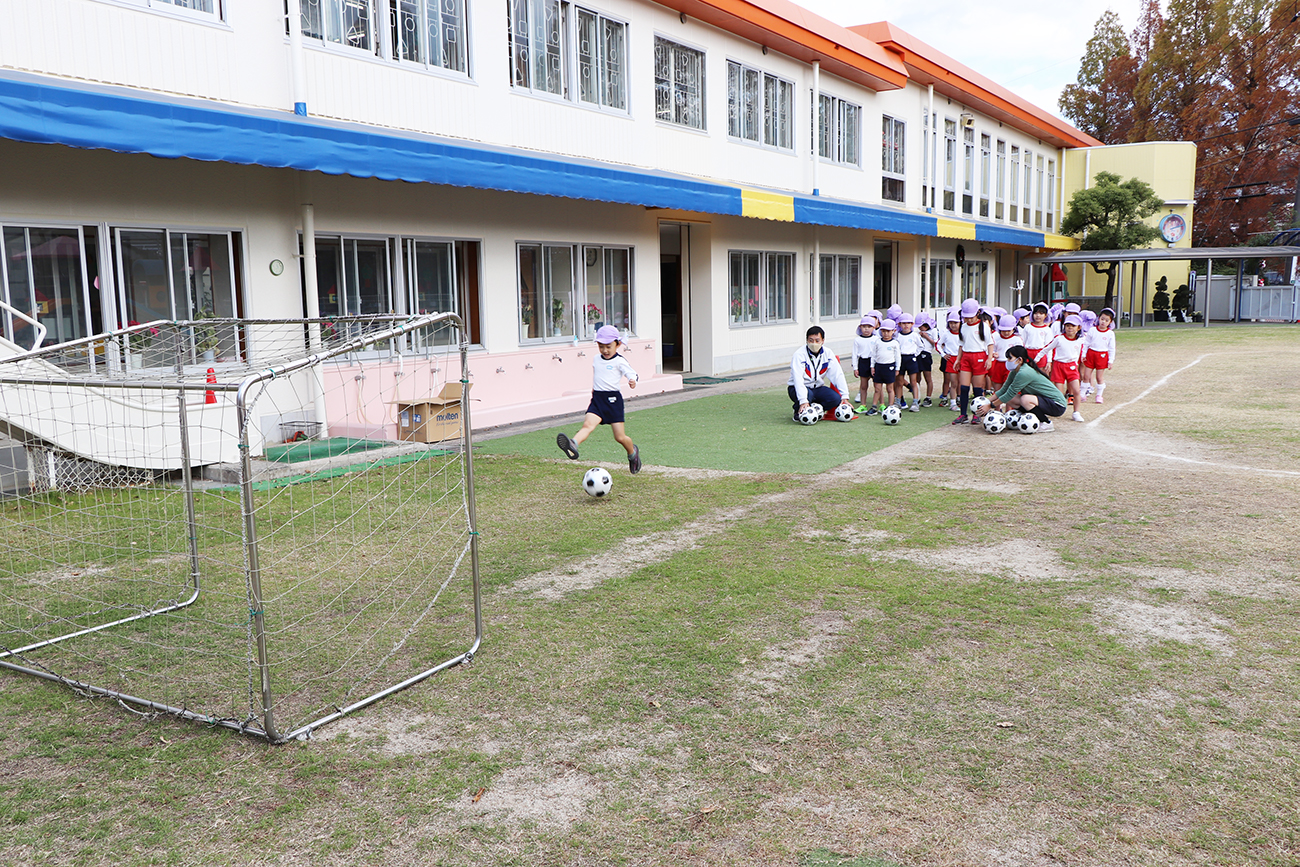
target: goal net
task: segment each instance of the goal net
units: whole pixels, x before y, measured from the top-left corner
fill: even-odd
[[[474,656],[482,635],[465,340],[456,315],[415,317],[349,317],[324,320],[204,320],[151,323],[0,360],[0,433],[10,439],[0,514],[0,666],[112,699],[141,714],[168,713],[283,743]]]

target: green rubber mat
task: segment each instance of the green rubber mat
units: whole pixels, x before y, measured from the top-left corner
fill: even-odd
[[[252,489],[256,491],[264,491],[294,485],[327,480],[349,474],[384,467],[400,465],[454,453],[454,450],[438,449],[427,450],[389,457],[371,461],[330,467],[314,472],[253,482]],[[240,490],[237,485],[224,485],[219,487],[209,488],[205,492],[223,493]]]
[[[293,463],[366,451],[393,445],[391,442],[356,439],[341,437],[333,437],[323,440],[307,440],[275,446],[270,446],[265,449],[265,459],[276,463]]]
[[[740,378],[722,378],[706,376],[692,376],[683,378],[683,385],[710,385],[740,381]]]

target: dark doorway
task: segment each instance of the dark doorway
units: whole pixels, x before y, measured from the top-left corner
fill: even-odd
[[[876,241],[874,247],[873,310],[885,311],[894,303],[893,296],[893,243]]]
[[[684,302],[685,290],[684,270],[687,259],[687,225],[672,223],[663,223],[660,227],[660,274],[661,342],[664,371],[682,372],[689,368],[689,353],[684,339],[689,332],[689,324],[684,313],[688,308]]]

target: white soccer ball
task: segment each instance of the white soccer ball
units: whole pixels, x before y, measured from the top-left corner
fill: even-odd
[[[835,410],[835,420],[842,422],[847,422],[853,420],[855,416],[852,408],[847,404],[841,403]]]
[[[986,431],[991,434],[997,434],[1003,432],[1007,426],[1007,420],[1005,416],[1002,412],[995,410],[990,410],[983,418],[983,425]]]
[[[897,425],[901,418],[901,409],[895,404],[887,407],[882,414],[882,421],[887,425]]]
[[[582,486],[585,493],[593,497],[604,497],[612,490],[612,477],[606,469],[599,467],[593,467],[586,471],[583,478]]]
[[[1021,410],[1014,408],[1006,410],[1005,415],[1007,426],[1013,428],[1017,427],[1019,421],[1022,415]]]
[[[983,394],[972,399],[969,404],[969,409],[971,413],[978,414],[986,407],[991,406],[991,400]]]
[[[824,419],[826,412],[824,406],[819,403],[814,403],[810,405],[816,415],[818,421]]]
[[[1023,413],[1017,424],[1019,431],[1024,434],[1034,434],[1039,430],[1040,424],[1038,417],[1031,413]]]
[[[817,405],[811,404],[798,412],[796,417],[799,422],[804,425],[813,425],[821,418],[813,407]]]

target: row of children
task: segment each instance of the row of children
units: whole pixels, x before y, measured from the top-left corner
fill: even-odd
[[[944,331],[927,312],[915,317],[895,306],[882,315],[874,310],[862,317],[853,346],[853,369],[859,380],[857,411],[872,415],[882,412],[891,401],[913,412],[933,405],[933,357],[938,353],[944,378],[939,402],[960,414],[952,424],[979,423],[969,412],[969,401],[991,387],[1000,390],[1009,378],[1008,351],[1015,346],[1023,346],[1034,361],[1049,366],[1050,379],[1074,406],[1073,420],[1084,421],[1078,408],[1083,398],[1095,394],[1096,403],[1103,403],[1104,371],[1113,364],[1115,355],[1114,313],[1109,307],[1094,315],[1073,303],[1051,307],[1042,302],[1010,313],[999,307],[984,308],[974,299],[967,299],[947,312]],[[926,396],[920,400],[920,383],[925,382]],[[911,395],[910,407],[904,396],[905,389]]]

